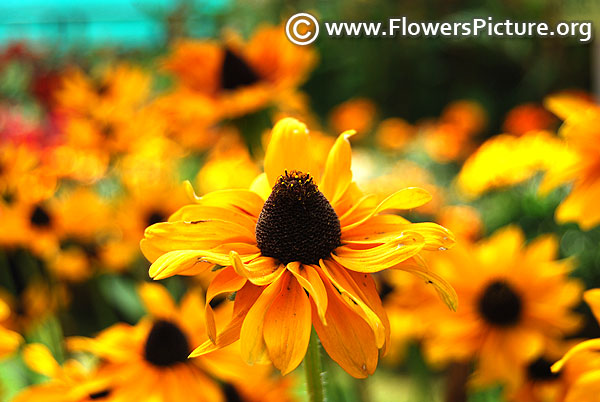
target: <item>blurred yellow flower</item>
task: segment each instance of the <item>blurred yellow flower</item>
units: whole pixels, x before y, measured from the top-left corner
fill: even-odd
[[[99,369],[110,393],[110,399],[121,401],[152,400],[159,402],[188,401],[191,394],[200,401],[226,401],[226,392],[244,400],[255,401],[256,395],[245,395],[259,383],[267,396],[273,389],[281,391],[264,401],[289,401],[286,390],[269,378],[270,366],[249,367],[240,359],[238,350],[233,346],[216,351],[197,359],[188,359],[192,346],[205,336],[204,301],[197,291],[188,291],[178,307],[165,288],[157,284],[145,284],[140,285],[139,292],[143,303],[150,315],[144,318],[135,326],[119,323],[103,331],[94,338],[73,337],[68,340],[68,346],[73,350],[90,352],[100,359]],[[230,384],[230,389],[223,390],[213,377]],[[225,304],[214,315],[219,323],[222,309],[229,310],[229,306]],[[254,384],[246,388],[247,378],[252,378]]]
[[[3,322],[9,319],[11,312],[9,307],[7,303],[0,299],[0,359],[4,358],[8,356],[14,352],[19,346],[23,340],[22,336],[18,333],[3,326]]]
[[[14,398],[13,402],[57,401],[68,402],[85,402],[93,400],[108,400],[111,393],[108,387],[106,379],[102,379],[94,372],[75,359],[68,360],[61,366],[52,355],[49,349],[44,344],[34,343],[26,346],[23,354],[25,363],[33,371],[48,377],[48,381],[40,384],[27,387]]]
[[[170,55],[164,63],[164,68],[174,74],[180,86],[175,92],[182,90],[206,96],[216,103],[216,111],[221,115],[227,117],[235,117],[255,111],[277,101],[279,94],[295,88],[305,80],[316,61],[316,55],[313,50],[293,45],[285,36],[283,27],[265,26],[257,29],[247,43],[233,33],[228,33],[226,40],[222,43],[207,40],[203,41],[190,39],[182,40],[175,44]]]
[[[525,246],[522,230],[511,226],[498,231],[489,238],[474,244],[460,243],[448,253],[437,254],[431,257],[432,269],[448,278],[455,288],[461,303],[456,314],[448,314],[431,303],[425,307],[424,314],[430,324],[425,339],[425,351],[430,360],[437,364],[453,361],[464,362],[478,361],[474,383],[490,385],[498,381],[513,386],[522,382],[523,368],[540,356],[547,348],[578,327],[581,318],[569,310],[580,301],[582,286],[578,281],[569,279],[567,275],[572,267],[572,260],[555,260],[558,252],[558,240],[552,235],[541,236]]]
[[[566,94],[555,95],[546,99],[546,104],[548,108],[564,121],[559,133],[564,139],[568,147],[576,155],[564,163],[557,163],[548,156],[548,170],[540,186],[540,191],[544,193],[561,184],[573,181],[573,186],[569,195],[560,205],[556,211],[556,220],[561,223],[570,222],[577,222],[583,230],[588,230],[600,223],[600,212],[597,207],[597,201],[600,195],[600,108],[598,104],[576,95]]]

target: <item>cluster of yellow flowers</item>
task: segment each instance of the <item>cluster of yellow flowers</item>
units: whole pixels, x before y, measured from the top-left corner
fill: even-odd
[[[77,68],[64,71],[54,97],[60,132],[50,145],[4,140],[0,143],[0,254],[5,272],[0,275],[0,353],[5,359],[20,354],[29,368],[46,379],[19,392],[14,401],[245,401],[297,400],[295,369],[321,345],[331,359],[353,377],[361,379],[374,374],[380,360],[388,367],[397,367],[408,343],[418,342],[429,365],[449,375],[448,395],[501,384],[504,398],[515,401],[595,401],[600,382],[599,340],[570,340],[584,324],[585,316],[575,311],[584,297],[599,320],[600,290],[585,290],[585,284],[571,275],[578,262],[559,253],[559,235],[552,233],[528,237],[515,221],[489,234],[484,211],[466,203],[493,189],[523,182],[542,172],[541,195],[564,183],[574,184],[556,211],[556,222],[576,222],[585,231],[600,224],[600,115],[600,105],[578,94],[563,93],[547,98],[547,108],[564,122],[555,136],[553,115],[536,105],[523,105],[510,112],[503,127],[509,132],[480,143],[477,139],[489,122],[483,107],[470,99],[453,102],[437,118],[411,123],[399,117],[379,118],[376,105],[364,97],[350,100],[330,111],[329,128],[341,135],[331,138],[299,88],[318,59],[314,50],[289,44],[281,27],[262,27],[247,41],[229,32],[223,41],[184,40],[176,43],[154,72],[124,61],[87,72]],[[74,311],[111,311],[108,300],[95,300],[93,285],[105,278],[118,278],[104,295],[121,300],[127,283],[140,313],[108,320],[92,338],[78,330]],[[66,339],[53,344],[33,335],[51,317],[59,317]],[[460,172],[442,187],[431,166],[461,166]],[[169,90],[156,90],[155,79],[160,72],[173,80]],[[251,127],[247,115],[263,118],[266,123]],[[182,275],[181,281],[149,282]]]

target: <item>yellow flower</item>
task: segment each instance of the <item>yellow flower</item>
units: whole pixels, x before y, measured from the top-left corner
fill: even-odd
[[[157,284],[145,283],[138,289],[143,302],[150,314],[134,326],[122,323],[114,325],[93,338],[74,337],[67,340],[71,350],[88,351],[100,358],[100,369],[110,391],[110,397],[120,401],[152,400],[167,402],[188,401],[191,395],[201,401],[225,401],[224,392],[213,376],[233,386],[225,392],[238,394],[251,401],[253,397],[246,398],[244,383],[251,377],[255,383],[262,384],[265,394],[278,385],[267,377],[271,368],[267,366],[250,368],[240,359],[238,350],[233,346],[210,353],[199,359],[188,360],[192,345],[205,336],[204,301],[198,293],[193,291],[187,292],[178,307],[165,288]],[[271,400],[290,400],[284,392]],[[218,310],[213,318],[220,322],[221,316]],[[229,305],[222,305],[227,310]]]
[[[28,344],[24,351],[24,360],[30,369],[49,378],[47,382],[29,387],[20,392],[12,401],[17,402],[54,401],[69,402],[86,402],[94,400],[109,400],[111,393],[107,381],[86,368],[81,362],[73,359],[66,361],[61,367],[44,344]]]
[[[484,143],[464,164],[458,178],[458,184],[461,191],[469,197],[477,197],[489,190],[514,185],[529,179],[539,172],[549,169],[561,169],[566,166],[572,165],[577,158],[573,152],[564,146],[564,142],[555,136],[545,131],[530,132],[521,136],[515,136],[506,134],[493,137]]]
[[[444,250],[453,244],[453,235],[441,226],[431,223],[413,224],[401,217],[383,212],[416,208],[430,200],[429,194],[419,188],[408,188],[398,191],[378,204],[372,195],[364,196],[352,180],[350,138],[353,132],[345,132],[338,137],[327,158],[323,172],[313,169],[317,163],[310,158],[310,137],[305,125],[294,119],[286,118],[275,124],[264,162],[265,172],[256,179],[251,190],[226,190],[209,193],[172,215],[167,223],[159,223],[148,228],[141,243],[142,252],[151,261],[150,276],[157,280],[177,274],[193,275],[215,268],[215,273],[208,288],[206,310],[208,339],[191,356],[200,356],[241,339],[241,354],[249,364],[269,360],[285,374],[296,368],[304,358],[313,324],[325,349],[331,357],[353,376],[363,378],[375,371],[379,353],[389,342],[389,324],[371,274],[391,268],[408,271],[434,285],[448,306],[456,308],[457,300],[454,292],[447,282],[428,270],[419,255],[422,250]],[[212,321],[210,302],[217,294],[236,292],[233,318],[220,332]]]
[[[478,359],[476,382],[480,384],[489,384],[499,381],[513,385],[521,382],[522,368],[541,355],[543,351],[565,335],[576,329],[581,319],[569,310],[580,301],[581,285],[578,281],[568,279],[567,275],[573,266],[570,260],[555,260],[558,249],[558,240],[552,235],[541,236],[525,246],[523,232],[515,227],[508,227],[498,231],[490,238],[474,244],[462,243],[447,253],[434,256],[431,267],[441,274],[445,274],[455,288],[462,303],[456,314],[447,314],[433,306],[427,306],[426,314],[431,325],[426,337],[426,352],[433,362],[440,363],[451,361],[469,362]]]
[[[586,340],[575,346],[566,353],[562,359],[555,363],[552,367],[552,371],[556,373],[560,372],[564,375],[569,376],[571,379],[567,393],[564,400],[566,402],[591,402],[596,401],[600,392],[600,352],[600,338]],[[600,321],[600,289],[594,289],[584,292],[584,299],[590,307],[597,321]]]
[[[194,98],[194,93],[208,97],[216,103],[216,109],[226,117],[236,117],[259,109],[278,99],[278,95],[294,89],[306,79],[307,74],[315,64],[316,56],[312,50],[294,45],[286,38],[282,27],[263,26],[256,31],[250,40],[246,43],[232,33],[224,43],[186,39],[176,44],[170,56],[165,62],[165,68],[176,76],[184,91],[191,91],[190,98]]]
[[[546,99],[546,106],[564,121],[559,133],[564,139],[568,147],[575,153],[574,157],[564,163],[554,163],[550,158],[548,164],[548,170],[540,187],[540,191],[544,193],[561,184],[568,182],[573,182],[573,186],[569,195],[560,205],[556,211],[556,220],[561,223],[568,222],[577,222],[583,230],[588,230],[600,223],[600,211],[595,207],[600,196],[600,146],[600,105],[579,97],[567,94],[559,94]]]

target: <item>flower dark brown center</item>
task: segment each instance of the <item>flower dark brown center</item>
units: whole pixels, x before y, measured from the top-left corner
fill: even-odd
[[[165,367],[171,366],[179,363],[186,362],[190,351],[189,343],[186,336],[178,326],[172,322],[164,320],[159,320],[154,323],[147,338],[144,351],[145,360],[156,366]]]
[[[41,228],[46,228],[51,226],[52,221],[51,217],[43,206],[37,205],[32,211],[30,217],[30,221],[32,225]]]
[[[551,362],[543,357],[540,357],[528,365],[527,370],[527,374],[530,380],[535,381],[551,381],[559,377],[561,373],[553,373],[551,370],[552,362]]]
[[[110,394],[111,393],[110,389],[106,389],[101,391],[90,394],[89,397],[90,400],[99,400],[107,398]]]
[[[160,211],[157,210],[153,210],[146,214],[146,224],[147,226],[151,226],[154,224],[162,222],[166,220],[166,216]]]
[[[228,90],[234,90],[241,87],[248,86],[256,83],[260,80],[258,75],[254,71],[245,61],[234,53],[230,49],[226,48],[221,73],[221,84],[223,89]]]
[[[328,257],[334,249],[340,245],[341,229],[339,220],[334,210],[327,199],[320,191],[310,175],[295,171],[285,172],[277,181],[260,214],[256,227],[256,237],[258,246],[264,256],[273,257],[285,264],[296,261],[306,264],[318,264],[319,260]]]
[[[504,327],[512,326],[518,323],[522,313],[522,299],[508,283],[500,279],[489,284],[482,294],[479,300],[478,307],[479,311],[482,316],[489,324]]]

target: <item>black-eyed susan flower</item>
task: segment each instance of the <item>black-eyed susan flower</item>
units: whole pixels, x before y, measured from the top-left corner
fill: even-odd
[[[206,309],[208,339],[190,355],[200,356],[226,346],[240,339],[241,354],[248,363],[255,363],[269,360],[285,374],[297,368],[306,352],[313,325],[327,353],[351,375],[362,378],[375,372],[379,351],[389,343],[389,324],[371,273],[389,269],[406,270],[434,285],[447,305],[455,310],[457,304],[456,295],[446,281],[428,270],[419,254],[423,250],[445,250],[453,244],[453,235],[441,226],[431,223],[414,224],[399,216],[384,212],[416,208],[431,199],[430,194],[418,188],[406,188],[395,193],[378,203],[373,195],[363,195],[352,179],[350,138],[352,131],[340,135],[328,155],[323,173],[314,168],[317,164],[310,156],[310,137],[305,125],[294,119],[286,118],[275,124],[264,160],[265,172],[256,179],[250,190],[226,190],[209,193],[172,215],[167,222],[149,226],[141,243],[142,251],[152,263],[150,274],[156,280],[177,274],[192,275],[218,267],[207,290]],[[232,320],[222,329],[213,323],[210,302],[218,294],[236,292]]]
[[[431,268],[447,276],[457,292],[462,303],[456,314],[449,315],[429,304],[426,311],[432,326],[427,333],[426,344],[427,355],[435,364],[451,361],[469,362],[477,360],[476,384],[490,384],[498,381],[511,385],[521,383],[522,369],[539,357],[556,342],[577,328],[581,319],[570,310],[579,302],[581,295],[581,284],[567,276],[573,265],[571,260],[557,260],[558,240],[552,235],[541,236],[525,246],[522,230],[512,226],[500,230],[487,239],[474,244],[462,243],[441,257],[434,255]]]
[[[23,356],[26,364],[33,371],[48,377],[48,381],[27,387],[16,396],[12,401],[19,402],[51,401],[72,402],[106,401],[111,400],[111,391],[106,380],[101,378],[96,372],[75,359],[67,360],[63,365],[59,364],[45,345],[36,343],[27,345],[24,350]]]
[[[175,75],[181,90],[188,93],[190,99],[197,99],[195,95],[202,95],[216,102],[218,112],[228,117],[234,117],[255,111],[272,103],[277,103],[278,96],[292,91],[305,80],[316,60],[316,54],[310,49],[296,46],[289,42],[284,33],[283,27],[263,26],[256,31],[246,44],[232,33],[223,43],[187,39],[175,44],[171,54],[165,62],[165,68]]]
[[[204,313],[204,300],[198,292],[189,291],[177,306],[165,288],[160,285],[145,283],[139,289],[140,296],[149,314],[134,326],[122,323],[116,324],[103,331],[94,338],[73,337],[67,341],[71,350],[90,352],[100,359],[98,370],[102,372],[102,378],[110,392],[110,400],[126,401],[145,400],[161,402],[188,401],[191,395],[199,401],[223,402],[229,398],[246,401],[259,401],[253,390],[259,383],[266,395],[272,395],[270,401],[286,401],[291,400],[287,393],[287,389],[269,377],[270,366],[249,367],[240,358],[236,345],[212,352],[198,359],[187,359],[193,345],[206,336]],[[212,318],[219,322],[222,316],[218,307]],[[246,386],[247,379],[252,377],[254,384]],[[230,310],[230,305],[224,303],[221,308]]]
[[[600,352],[600,338],[583,341],[571,349],[557,362],[551,368],[553,373],[568,377],[570,379],[564,398],[564,402],[589,402],[596,401],[600,392]],[[597,321],[600,321],[600,289],[594,289],[584,292],[584,299],[590,307]]]
[[[568,222],[577,222],[582,229],[588,230],[600,223],[600,213],[596,207],[596,203],[600,194],[600,150],[598,145],[600,141],[600,131],[598,124],[600,120],[600,108],[598,104],[581,97],[568,94],[559,94],[546,99],[546,106],[564,121],[559,133],[566,143],[568,148],[574,152],[574,157],[563,163],[554,163],[550,158],[548,170],[540,187],[540,192],[545,193],[558,185],[569,182],[573,183],[571,191],[567,198],[561,203],[556,211],[556,220],[561,223]]]

